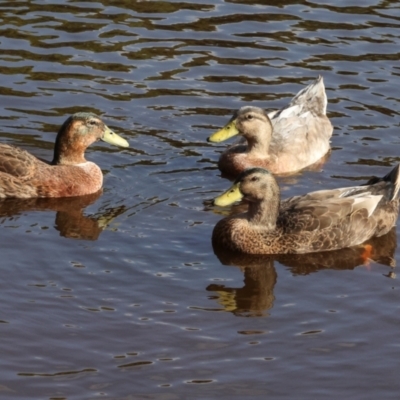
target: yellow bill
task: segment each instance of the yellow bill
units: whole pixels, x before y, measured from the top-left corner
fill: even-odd
[[[222,206],[226,206],[230,205],[235,202],[240,200],[244,197],[243,196],[239,188],[239,183],[235,183],[232,187],[222,194],[214,199],[214,205],[224,207]]]
[[[220,130],[211,135],[208,139],[209,142],[214,142],[216,143],[224,141],[234,136],[239,134],[239,132],[236,126],[236,119],[231,121]]]
[[[110,144],[122,147],[129,147],[129,142],[114,132],[109,128],[106,125],[105,128],[103,136],[101,139],[106,142]]]

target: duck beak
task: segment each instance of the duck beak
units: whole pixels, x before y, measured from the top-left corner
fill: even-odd
[[[235,183],[232,187],[222,194],[214,199],[214,205],[223,207],[226,206],[231,205],[231,204],[240,200],[243,198],[243,194],[241,192],[239,187],[239,183]]]
[[[122,147],[129,147],[129,143],[125,139],[118,135],[105,125],[105,129],[103,135],[101,139],[102,140],[110,144]]]
[[[211,135],[207,140],[208,142],[212,142],[216,143],[224,141],[234,136],[239,134],[239,131],[236,126],[236,119],[232,120],[220,130]]]

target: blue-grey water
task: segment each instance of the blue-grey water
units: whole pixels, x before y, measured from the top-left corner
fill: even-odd
[[[6,201],[0,204],[1,279],[0,284],[0,398],[9,399],[245,399],[398,399],[400,391],[398,372],[400,353],[400,285],[396,276],[398,228],[380,240],[372,241],[372,256],[367,260],[360,249],[349,249],[329,254],[291,258],[244,257],[236,259],[227,254],[213,254],[210,238],[213,227],[225,211],[211,207],[208,201],[230,185],[220,174],[215,163],[226,144],[209,144],[205,138],[229,120],[232,111],[247,103],[273,110],[287,104],[291,97],[320,74],[324,77],[329,103],[327,112],[335,128],[330,156],[323,167],[280,179],[283,197],[323,188],[345,186],[387,173],[400,159],[400,62],[400,7],[398,1],[301,1],[204,0],[188,1],[38,1],[0,1],[0,114],[2,142],[17,145],[42,158],[51,159],[56,130],[71,113],[83,110],[95,112],[114,130],[129,140],[131,147],[123,150],[103,144],[91,145],[86,157],[100,165],[105,175],[103,194],[80,199],[33,202]]]

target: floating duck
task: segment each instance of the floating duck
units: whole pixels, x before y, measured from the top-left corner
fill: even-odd
[[[295,172],[317,162],[329,152],[333,126],[326,115],[327,99],[323,79],[320,75],[314,82],[299,92],[285,108],[268,113],[258,107],[246,106],[239,109],[234,115],[226,126],[208,138],[208,142],[219,142],[224,141],[235,135],[242,135],[247,143],[240,142],[229,147],[221,156],[218,163],[218,167],[223,173],[234,177],[247,168],[258,167],[265,168],[275,174],[286,174]]]
[[[0,144],[0,198],[64,197],[79,196],[95,193],[102,187],[103,179],[102,171],[96,164],[85,159],[84,152],[89,145],[98,140],[102,140],[114,145],[124,147],[129,147],[129,143],[106,126],[102,120],[93,114],[85,112],[80,112],[73,115],[66,120],[58,132],[55,145],[53,161],[49,163],[40,160],[26,151],[15,146]]]
[[[371,238],[385,235],[395,224],[398,216],[399,206],[398,194],[400,186],[399,164],[392,171],[382,178],[374,178],[364,185],[330,190],[321,190],[280,201],[280,189],[275,179],[269,171],[259,168],[252,168],[241,173],[231,188],[213,201],[216,206],[226,206],[243,198],[250,203],[247,213],[227,217],[218,222],[213,230],[212,241],[214,246],[220,246],[232,251],[251,254],[299,254],[339,249],[358,245]]]

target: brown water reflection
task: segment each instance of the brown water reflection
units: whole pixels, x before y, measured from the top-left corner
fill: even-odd
[[[89,216],[84,215],[85,208],[97,201],[102,194],[102,190],[96,193],[84,196],[68,198],[8,199],[4,199],[0,200],[0,224],[8,223],[10,221],[16,221],[21,214],[32,212],[55,211],[55,229],[60,232],[60,236],[72,239],[97,240],[102,232],[113,219],[127,210],[125,206],[108,207]]]
[[[394,227],[389,233],[383,236],[371,239],[360,246],[335,251],[298,255],[276,255],[272,256],[258,255],[235,254],[214,246],[214,252],[222,264],[238,266],[244,275],[244,286],[240,288],[228,287],[224,285],[211,284],[206,287],[206,291],[216,292],[216,300],[225,310],[240,316],[263,316],[268,315],[267,311],[273,307],[275,298],[274,290],[278,277],[274,263],[276,261],[280,264],[287,266],[293,275],[306,275],[326,269],[341,270],[352,270],[360,266],[368,267],[373,262],[394,268],[396,264],[394,256],[397,245],[396,229]],[[396,274],[392,271],[386,275],[393,278]]]

